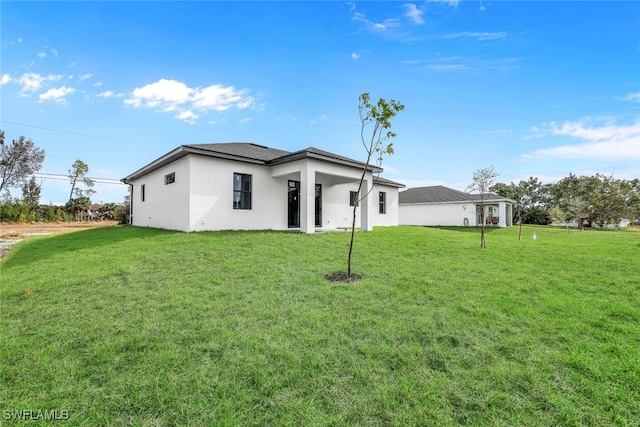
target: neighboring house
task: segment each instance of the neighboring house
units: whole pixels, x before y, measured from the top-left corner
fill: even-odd
[[[442,186],[428,186],[408,189],[399,193],[399,223],[405,225],[446,226],[473,226],[481,224],[480,209],[481,196],[477,194],[471,194]],[[513,207],[515,201],[490,193],[484,194],[485,221],[486,225],[505,227],[512,225]]]
[[[353,206],[364,163],[315,148],[289,152],[250,143],[217,143],[209,144],[182,145],[121,180],[131,187],[131,223],[135,225],[184,231],[251,229],[298,230],[305,233],[313,233],[317,230],[351,227]],[[374,166],[368,166],[363,185],[363,194],[372,190],[358,208],[356,227],[369,231],[375,225],[398,225],[398,189],[405,185],[374,176],[382,170]]]
[[[103,205],[97,204],[92,204],[89,209],[80,211],[80,216],[81,220],[86,221],[93,220],[97,219],[101,217],[99,210],[102,206]]]

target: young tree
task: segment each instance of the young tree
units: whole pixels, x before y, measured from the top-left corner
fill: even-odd
[[[470,192],[478,192],[480,197],[479,203],[481,222],[481,237],[480,246],[484,248],[486,247],[485,234],[485,196],[495,184],[495,179],[499,174],[495,172],[494,167],[490,166],[491,167],[480,169],[473,174],[473,180],[468,188]]]
[[[37,147],[31,140],[21,136],[17,140],[13,140],[11,144],[6,145],[4,131],[0,130],[0,193],[10,187],[18,186],[26,181],[36,172],[41,169],[45,154],[44,150]]]
[[[96,192],[92,188],[94,185],[94,181],[86,176],[89,169],[88,165],[81,160],[77,159],[73,164],[68,173],[71,185],[71,189],[69,199],[70,202],[75,194],[76,198],[88,197]],[[79,182],[83,184],[88,188],[83,189],[78,186]]]
[[[398,113],[404,109],[404,105],[394,100],[387,101],[381,97],[376,104],[371,104],[370,93],[362,93],[359,98],[359,113],[361,124],[360,140],[366,153],[366,160],[358,186],[358,202],[353,205],[352,225],[347,262],[347,280],[353,280],[351,264],[355,232],[356,214],[356,209],[360,201],[365,200],[373,189],[372,184],[366,194],[362,194],[362,189],[366,174],[373,161],[380,168],[385,154],[393,154],[393,144],[387,142],[396,136],[395,132],[390,131],[391,121]]]
[[[31,210],[33,212],[37,211],[40,201],[41,190],[41,186],[37,182],[35,176],[32,176],[30,180],[26,182],[22,185],[22,191],[23,201]]]

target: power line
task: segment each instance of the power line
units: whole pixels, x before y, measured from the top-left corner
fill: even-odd
[[[113,141],[125,143],[129,144],[132,142],[112,138],[85,134],[77,132],[55,129],[33,125],[21,123],[5,120],[0,119],[0,122],[3,123],[10,124],[32,128],[67,134],[100,139]]]
[[[64,180],[68,180],[70,179],[68,175],[40,172],[34,174],[37,178]],[[127,185],[116,179],[95,177],[86,177],[88,178],[96,182],[96,183],[111,184]]]

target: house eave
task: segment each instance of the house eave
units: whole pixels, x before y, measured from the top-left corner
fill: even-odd
[[[274,166],[288,163],[300,160],[315,160],[363,170],[366,166],[366,170],[376,174],[381,173],[383,169],[374,165],[367,165],[361,162],[310,147],[310,148],[281,156],[271,160],[264,160],[233,154],[226,153],[210,149],[205,149],[187,145],[180,146],[134,172],[120,180],[126,184],[130,184],[137,179],[190,154],[223,159],[266,166]],[[403,184],[391,182],[387,184],[381,182],[380,185],[387,185],[402,188]]]
[[[399,202],[399,205],[432,205],[455,204],[478,204],[482,203],[487,204],[503,202],[507,203],[511,203],[515,204],[514,200],[501,198],[499,199],[487,199],[483,201],[479,199],[458,200],[444,201],[428,201],[406,202]]]
[[[310,159],[322,161],[340,165],[362,169],[366,166],[365,163],[336,156],[332,156],[327,154],[316,153],[307,149],[306,150],[302,150],[276,158],[266,163],[270,166],[274,166],[301,160]],[[372,165],[368,165],[367,170],[373,173],[379,173],[383,171],[382,168]]]
[[[265,165],[264,161],[215,151],[196,148],[186,145],[182,145],[129,175],[121,180],[124,184],[129,184],[139,178],[190,154],[226,159],[248,163]]]

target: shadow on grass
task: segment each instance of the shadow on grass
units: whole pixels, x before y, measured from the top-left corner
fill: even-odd
[[[126,226],[116,226],[112,227],[103,227],[71,232],[52,236],[38,237],[30,237],[13,248],[4,261],[2,266],[7,269],[13,267],[24,266],[44,260],[54,255],[69,252],[100,248],[106,246],[116,245],[122,242],[143,239],[149,239],[154,237],[178,233],[178,232],[158,229]]]

